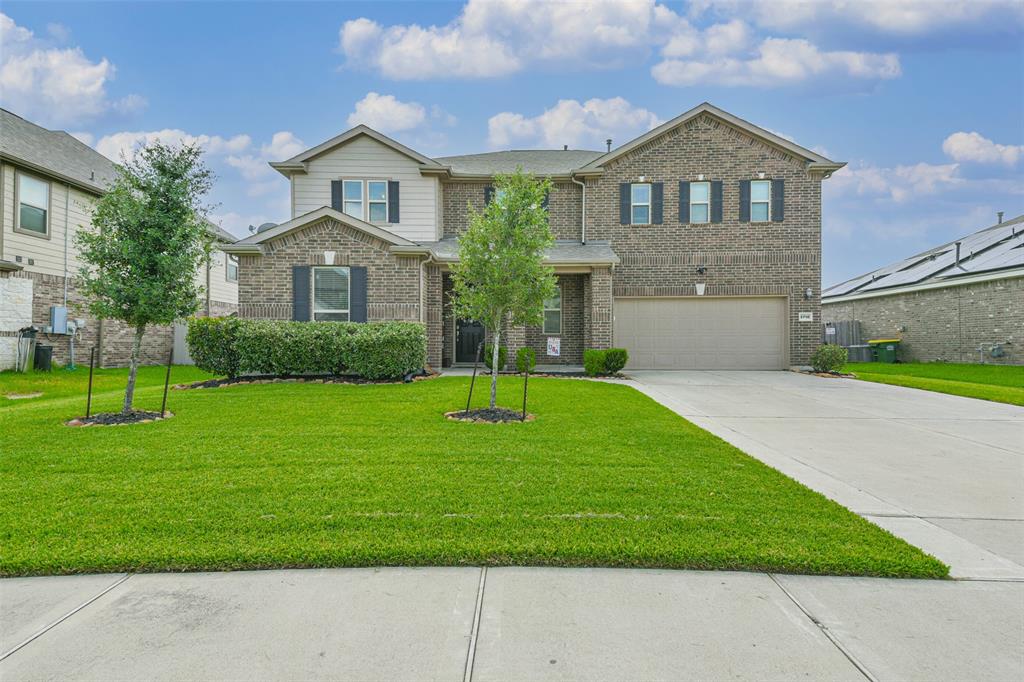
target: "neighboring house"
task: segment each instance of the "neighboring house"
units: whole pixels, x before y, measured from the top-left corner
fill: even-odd
[[[67,133],[43,128],[0,108],[0,300],[0,370],[13,367],[18,329],[33,325],[41,330],[51,325],[51,307],[67,308],[73,334],[40,333],[37,342],[54,347],[54,361],[65,364],[73,344],[77,363],[88,362],[90,347],[97,347],[99,366],[126,366],[130,356],[131,334],[121,322],[95,319],[87,314],[74,282],[82,263],[78,256],[74,237],[80,226],[89,226],[94,205],[116,173],[111,161]],[[201,314],[226,314],[237,310],[237,266],[218,250],[211,263],[196,273],[206,292]],[[146,333],[142,350],[144,363],[165,363],[171,346],[172,327],[155,327]],[[210,225],[218,244],[234,241],[232,235]],[[85,325],[75,331],[75,320],[83,320]]]
[[[287,160],[270,164],[291,181],[292,219],[224,248],[240,257],[239,313],[248,318],[304,320],[408,320],[424,322],[428,332],[428,361],[435,367],[471,362],[484,332],[477,323],[452,316],[450,266],[458,260],[457,237],[468,228],[468,205],[480,211],[493,195],[493,175],[522,169],[554,181],[547,205],[556,244],[545,257],[558,277],[559,295],[546,302],[543,326],[505,330],[511,364],[519,347],[534,347],[540,363],[580,364],[584,349],[621,346],[630,350],[630,368],[738,368],[776,369],[805,364],[820,339],[821,180],[843,166],[706,103],[611,151],[531,150],[429,158],[365,126],[359,126]]]
[[[1024,215],[1002,222],[998,224],[831,287],[823,293],[822,312],[824,323],[859,321],[863,340],[874,338],[901,338],[900,359],[912,361],[980,362],[1006,364],[1024,364]]]

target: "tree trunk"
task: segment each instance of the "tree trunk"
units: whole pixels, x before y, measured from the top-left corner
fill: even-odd
[[[129,373],[122,412],[124,414],[131,412],[133,405],[133,401],[141,344],[145,328],[145,325],[140,325],[136,327],[133,341]]]
[[[492,354],[492,378],[490,396],[490,408],[496,408],[496,396],[497,382],[499,367],[498,367],[500,351],[500,331],[495,331],[492,340],[493,347]]]

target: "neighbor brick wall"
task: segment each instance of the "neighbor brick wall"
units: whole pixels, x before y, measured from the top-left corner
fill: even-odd
[[[694,284],[699,281],[707,283],[706,295],[774,295],[788,297],[790,314],[790,364],[805,364],[820,340],[820,178],[807,172],[803,160],[778,150],[710,116],[703,115],[643,145],[605,167],[604,175],[587,180],[587,240],[609,240],[622,262],[614,271],[614,296],[694,296]],[[743,223],[739,221],[739,180],[756,180],[761,172],[768,179],[785,179],[785,218],[783,222]],[[619,224],[619,183],[640,181],[642,175],[646,182],[664,183],[664,215],[662,225],[635,226]],[[697,175],[723,182],[723,222],[693,225],[680,222],[678,202],[679,180],[698,181]],[[815,323],[797,323],[797,312],[814,312]],[[698,265],[707,265],[706,275],[696,275]],[[812,297],[805,301],[803,291],[810,287]]]
[[[985,363],[1024,364],[1024,277],[918,291],[837,303],[825,303],[822,307],[823,322],[860,320],[862,339],[901,337],[900,359],[910,361],[981,362],[978,345],[1003,344],[1007,354],[1002,358],[985,357]]]

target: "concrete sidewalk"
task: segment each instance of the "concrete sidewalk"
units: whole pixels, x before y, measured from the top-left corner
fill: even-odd
[[[1016,406],[894,386],[843,379],[822,378],[789,372],[736,372],[720,371],[666,372],[631,372],[637,388],[687,419],[791,477],[829,497],[949,564],[953,577],[1024,580],[1024,408]]]
[[[643,570],[467,567],[297,570],[223,573],[109,575],[9,579],[0,581],[0,673],[2,680],[297,679],[372,680],[535,680],[814,679],[1006,680],[1024,677],[1024,584],[1017,582],[923,581],[771,575],[760,573]]]

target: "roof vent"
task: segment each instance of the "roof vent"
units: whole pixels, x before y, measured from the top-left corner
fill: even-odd
[[[610,152],[612,147],[612,140],[613,139],[610,138],[606,139],[606,143],[607,151]]]
[[[94,171],[90,171],[90,180],[95,180],[95,175]],[[1000,215],[1001,217],[1001,212]]]
[[[568,145],[566,144],[567,145],[563,145],[563,151],[568,151]]]
[[[1002,211],[998,211],[997,214],[997,224],[1001,224],[1003,221],[1004,212]]]

